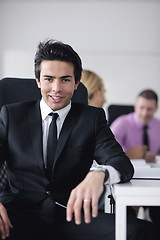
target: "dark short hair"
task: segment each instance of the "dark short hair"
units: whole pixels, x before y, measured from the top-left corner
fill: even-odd
[[[40,42],[38,46],[37,51],[35,55],[34,64],[35,75],[38,80],[40,80],[40,72],[41,68],[40,68],[42,60],[55,60],[68,62],[73,64],[74,66],[74,71],[75,83],[77,83],[80,81],[82,69],[82,65],[81,60],[79,56],[73,49],[70,45],[62,43],[62,42],[51,39],[50,39],[43,42]]]
[[[155,100],[157,106],[158,102],[158,96],[153,90],[149,89],[145,90],[143,90],[143,91],[139,93],[138,97],[141,97],[152,100]]]

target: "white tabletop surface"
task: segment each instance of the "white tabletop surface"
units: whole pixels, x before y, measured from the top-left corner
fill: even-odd
[[[153,196],[154,195],[160,195],[160,180],[137,180],[133,179],[129,182],[124,184],[115,184],[114,187],[114,194],[120,196],[126,195],[125,196],[129,195],[130,196],[134,191],[134,196],[137,195],[141,196],[139,195],[145,196],[143,195],[148,195],[148,193]]]

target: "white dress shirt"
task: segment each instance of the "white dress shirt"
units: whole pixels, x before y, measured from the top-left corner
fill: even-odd
[[[59,135],[64,121],[68,113],[71,108],[71,101],[65,108],[58,110],[54,112],[45,102],[42,97],[42,99],[40,102],[40,106],[42,121],[42,125],[43,143],[43,157],[45,166],[46,166],[47,156],[47,142],[49,130],[49,127],[52,120],[52,116],[47,115],[52,112],[54,113],[58,113],[59,116],[56,121],[57,127],[57,140],[59,137]],[[105,184],[112,184],[120,182],[120,175],[118,171],[112,167],[110,166],[101,165],[103,168],[108,170],[109,174],[109,178]],[[98,165],[94,160],[92,167],[94,167],[98,166]]]
[[[57,127],[57,140],[59,137],[59,135],[64,121],[71,107],[71,103],[64,108],[56,111],[54,112],[45,102],[42,97],[42,100],[40,102],[40,107],[42,119],[42,125],[43,143],[43,157],[45,165],[46,167],[47,155],[47,144],[49,129],[50,124],[52,120],[52,116],[47,115],[52,112],[54,113],[58,113],[59,116],[58,117],[56,121]]]

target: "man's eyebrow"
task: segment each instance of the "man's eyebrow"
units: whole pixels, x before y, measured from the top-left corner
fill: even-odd
[[[66,75],[64,76],[59,77],[61,78],[72,78],[72,76],[70,75]]]
[[[64,78],[72,78],[72,76],[70,75],[66,75],[59,77],[63,79]],[[54,78],[56,77],[49,75],[43,75],[43,77]]]
[[[48,75],[43,75],[43,77],[54,78],[54,76]]]

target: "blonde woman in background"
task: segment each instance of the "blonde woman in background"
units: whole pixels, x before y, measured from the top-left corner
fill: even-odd
[[[86,87],[88,91],[88,104],[92,106],[98,107],[102,107],[103,105],[106,101],[105,94],[104,96],[105,91],[104,84],[103,85],[103,80],[95,73],[91,71],[87,70],[83,70],[82,73],[81,81]]]

